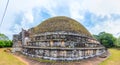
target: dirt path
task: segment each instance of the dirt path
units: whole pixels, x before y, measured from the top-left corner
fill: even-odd
[[[29,65],[29,64],[25,59],[20,57],[16,55],[14,55],[15,57],[27,65]]]
[[[73,62],[70,62],[66,63],[68,62],[65,63],[57,62],[53,64],[54,63],[45,63],[36,61],[23,56],[24,55],[15,55],[15,57],[19,59],[19,60],[23,62],[27,65],[97,65],[101,62],[107,58],[102,58],[96,57],[82,60]]]
[[[19,60],[23,62],[27,65],[97,65],[109,57],[108,55],[106,58],[103,58],[97,57],[85,59],[77,61],[63,62],[59,62],[59,61],[54,63],[44,62],[40,62],[27,57],[22,54],[16,53],[15,52],[14,56],[19,59]]]

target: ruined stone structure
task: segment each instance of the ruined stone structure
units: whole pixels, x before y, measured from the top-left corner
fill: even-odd
[[[78,60],[91,57],[97,56],[103,54],[105,51],[105,47],[100,44],[97,40],[93,38],[91,34],[89,33],[85,27],[76,21],[70,18],[63,16],[60,16],[56,17],[50,18],[42,22],[42,23],[35,27],[31,28],[27,31],[26,30],[22,30],[18,36],[16,35],[13,36],[14,45],[13,46],[16,50],[16,47],[15,45],[19,42],[17,41],[21,42],[21,45],[16,46],[18,47],[22,48],[18,51],[20,51],[24,54],[29,56],[34,57],[46,59],[53,60]],[[18,37],[20,38],[15,38],[15,36]]]

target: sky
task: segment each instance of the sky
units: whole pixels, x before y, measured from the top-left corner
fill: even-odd
[[[1,31],[0,32],[5,34],[6,35],[11,39],[12,39],[13,34],[18,34],[21,30],[22,28],[27,30],[28,29],[32,27],[34,27],[41,23],[43,21],[49,18],[57,16],[66,16],[72,18],[76,20],[86,27],[92,35],[93,34],[99,34],[101,32],[107,32],[112,34],[116,37],[120,36],[120,0],[9,0],[9,2],[8,6],[7,11],[2,24],[0,28]],[[0,0],[0,21],[1,19],[7,2],[7,0]]]

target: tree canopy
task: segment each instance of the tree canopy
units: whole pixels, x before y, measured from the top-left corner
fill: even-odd
[[[113,47],[114,47],[117,39],[111,34],[109,33],[103,32],[101,32],[97,35],[92,35],[99,41],[100,41],[101,44],[108,48]]]
[[[10,41],[9,39],[6,35],[2,34],[0,34],[0,48],[3,47],[11,47],[13,43],[12,43],[11,39]]]
[[[9,40],[9,39],[6,35],[2,34],[0,34],[0,40]]]
[[[117,40],[115,45],[119,47],[120,47],[120,35],[117,39]]]

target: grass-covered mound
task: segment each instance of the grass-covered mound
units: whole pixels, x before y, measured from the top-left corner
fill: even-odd
[[[59,16],[51,18],[50,18],[44,21],[40,24],[37,26],[33,28],[32,28],[34,33],[38,34],[36,33],[40,34],[38,33],[51,32],[62,31],[69,32],[73,32],[83,34],[90,36],[91,36],[91,35],[83,25],[76,21],[70,18],[63,16]]]

